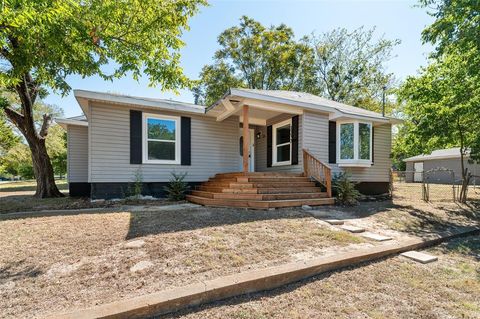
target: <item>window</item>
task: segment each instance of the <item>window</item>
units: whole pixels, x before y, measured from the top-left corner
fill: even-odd
[[[174,164],[180,164],[180,133],[179,124],[180,122],[178,117],[162,116],[148,114],[144,114],[144,122],[143,120],[144,129],[143,150],[145,163]]]
[[[273,165],[291,165],[291,119],[286,121],[273,125],[273,149],[272,147],[273,155]]]
[[[343,121],[337,123],[338,138],[337,142],[338,148],[338,162],[340,166],[371,166],[372,150],[372,124],[367,122],[353,121]]]

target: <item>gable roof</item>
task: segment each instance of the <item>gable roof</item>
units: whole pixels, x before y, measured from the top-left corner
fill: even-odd
[[[421,161],[428,160],[443,159],[456,158],[460,158],[461,154],[460,153],[460,149],[461,148],[457,147],[456,148],[442,149],[433,151],[431,154],[424,154],[411,157],[407,158],[403,160],[404,162]],[[469,156],[469,152],[467,152],[467,157]]]

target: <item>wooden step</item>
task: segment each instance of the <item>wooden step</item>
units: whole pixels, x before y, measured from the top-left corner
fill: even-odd
[[[196,191],[192,191],[192,195],[200,197],[220,199],[227,199],[260,200],[277,200],[300,199],[325,198],[328,196],[325,192],[317,193],[299,193],[277,194],[259,194],[237,193],[217,193],[201,191],[194,190]]]
[[[292,187],[288,188],[258,188],[257,191],[260,194],[272,194],[291,193],[313,193],[322,192],[321,188],[315,187]]]
[[[264,183],[277,182],[281,183],[285,183],[294,182],[292,183],[301,182],[308,182],[312,181],[309,178],[305,177],[286,177],[283,176],[279,177],[248,177],[244,179],[247,179],[246,182]]]
[[[276,208],[289,207],[293,207],[305,205],[315,206],[322,205],[331,205],[335,202],[333,198],[300,199],[284,200],[266,200],[262,201],[254,200],[242,200],[220,199],[215,199],[202,197],[191,195],[187,195],[187,200],[191,202],[203,205],[211,206],[226,207],[238,207],[260,209]]]
[[[220,193],[242,193],[257,194],[258,192],[256,188],[232,188],[218,187],[204,186],[202,185],[197,187],[197,190],[209,192]]]
[[[272,172],[251,172],[247,173],[237,172],[232,172],[228,173],[219,173],[214,176],[217,177],[272,177],[270,176],[277,177],[304,177],[303,173],[294,173]]]

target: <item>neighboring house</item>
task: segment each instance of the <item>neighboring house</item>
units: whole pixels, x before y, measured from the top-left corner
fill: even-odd
[[[454,182],[457,183],[462,179],[461,166],[461,159],[460,148],[455,148],[436,150],[427,155],[420,155],[404,159],[406,163],[406,174],[405,176],[406,182],[422,182],[424,177],[428,177],[430,183],[443,183],[450,184]],[[472,179],[472,183],[480,184],[480,164],[474,163],[470,161],[469,153],[467,153],[464,159],[464,167],[469,169],[470,172],[477,177]]]
[[[93,198],[115,198],[124,196],[137,171],[141,171],[144,184],[144,193],[163,197],[163,188],[171,177],[172,172],[187,172],[186,181],[193,185],[197,185],[220,173],[249,171],[254,172],[283,172],[299,178],[304,171],[303,161],[308,152],[317,164],[334,174],[343,171],[348,171],[362,193],[377,194],[388,192],[391,163],[391,127],[395,120],[367,110],[339,103],[306,93],[243,89],[232,89],[215,104],[208,107],[173,101],[76,90],[74,94],[83,111],[85,116],[57,120],[68,132],[68,174],[70,193],[74,195],[89,195]],[[242,129],[244,122],[248,122],[248,129]],[[242,139],[245,132],[248,138]]]

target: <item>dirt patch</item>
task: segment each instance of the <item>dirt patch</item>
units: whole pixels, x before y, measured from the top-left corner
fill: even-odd
[[[205,208],[201,208],[174,211],[118,212],[112,213],[39,217],[0,221],[0,249],[3,253],[0,257],[0,314],[1,318],[33,317],[91,306],[124,298],[136,296],[219,276],[332,253],[339,250],[355,249],[359,245],[370,245],[357,236],[325,226],[316,219],[301,211],[291,210],[263,211]]]

